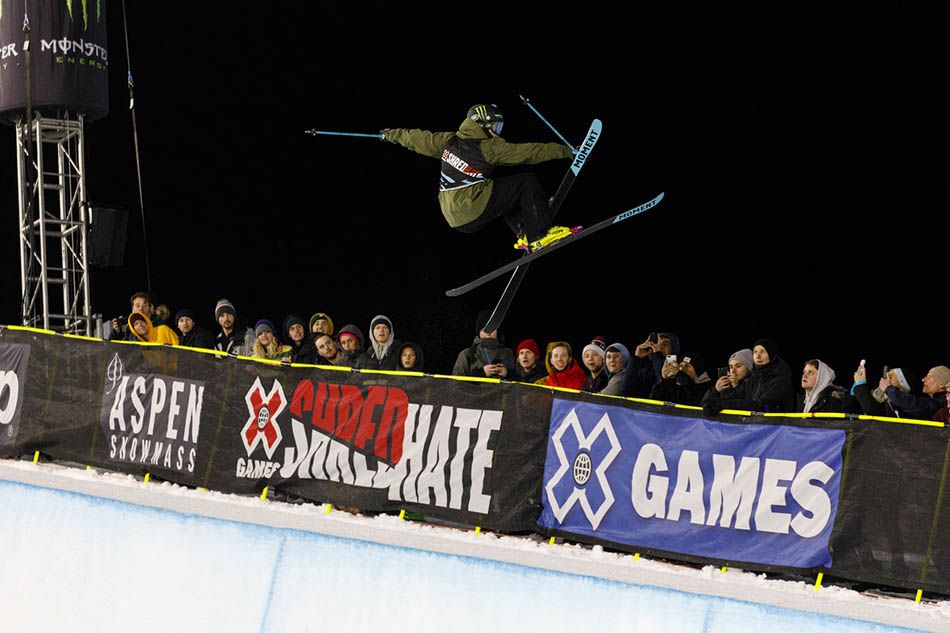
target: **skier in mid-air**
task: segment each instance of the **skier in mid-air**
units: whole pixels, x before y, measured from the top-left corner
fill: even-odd
[[[528,172],[493,179],[491,175],[496,166],[535,164],[550,160],[574,157],[574,148],[558,143],[509,143],[500,136],[504,118],[496,105],[474,105],[456,132],[432,132],[414,129],[385,129],[381,131],[384,139],[426,156],[441,159],[441,174],[438,198],[442,212],[451,227],[465,233],[478,231],[497,218],[502,217],[518,238],[513,248],[525,250],[535,250],[556,240],[565,234],[565,227],[549,227],[554,212],[536,175]]]

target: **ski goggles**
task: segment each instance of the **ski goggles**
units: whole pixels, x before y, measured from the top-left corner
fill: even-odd
[[[503,126],[503,121],[498,121],[493,123],[492,123],[491,127],[492,131],[496,134],[500,134],[502,130]]]

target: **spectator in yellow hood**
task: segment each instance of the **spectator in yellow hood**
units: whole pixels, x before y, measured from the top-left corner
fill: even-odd
[[[133,312],[128,318],[128,323],[129,331],[133,333],[136,340],[144,342],[152,342],[175,345],[179,345],[179,338],[172,329],[167,326],[163,325],[154,326],[148,316],[138,312]]]

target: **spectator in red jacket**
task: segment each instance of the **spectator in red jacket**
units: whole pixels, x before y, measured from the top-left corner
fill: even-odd
[[[580,390],[587,381],[587,377],[584,371],[573,358],[570,344],[563,341],[557,341],[547,344],[546,365],[548,369],[548,376],[543,382],[539,381],[539,384],[544,384],[548,386],[561,387]]]

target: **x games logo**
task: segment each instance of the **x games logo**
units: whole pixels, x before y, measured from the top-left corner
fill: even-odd
[[[544,486],[550,508],[556,519],[562,523],[575,504],[579,505],[592,528],[596,530],[613,503],[614,497],[605,472],[621,451],[621,446],[609,417],[606,412],[587,435],[576,412],[572,409],[551,437],[551,443],[559,461],[559,467]],[[565,477],[570,469],[572,475],[569,481]],[[599,501],[598,507],[593,506]]]
[[[242,440],[248,455],[251,455],[259,443],[263,444],[268,459],[272,458],[275,451],[282,438],[281,431],[276,419],[286,406],[287,399],[279,381],[275,380],[269,392],[266,392],[258,376],[245,397],[249,413],[249,417],[241,432]]]

